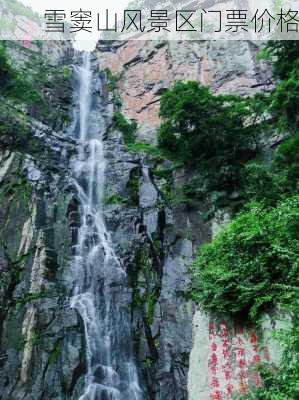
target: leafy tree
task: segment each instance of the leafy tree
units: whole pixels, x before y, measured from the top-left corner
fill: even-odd
[[[265,109],[274,116],[275,120],[274,122],[280,130],[287,130],[285,129],[297,130],[299,123],[298,119],[299,107],[299,75],[298,71],[299,63],[299,45],[298,41],[289,41],[269,41],[264,49],[261,53],[261,58],[265,58],[272,61],[274,77],[279,79],[280,81],[268,99],[264,96],[264,103],[263,108]]]
[[[113,127],[118,130],[122,132],[124,141],[126,145],[130,145],[134,143],[136,138],[137,123],[134,121],[129,122],[122,113],[116,111],[113,115]]]
[[[234,315],[249,316],[252,320],[256,320],[260,311],[272,304],[282,297],[287,287],[298,287],[299,226],[299,196],[294,196],[281,202],[275,207],[266,207],[261,203],[253,203],[249,205],[247,210],[238,215],[230,224],[219,233],[212,243],[207,244],[200,248],[194,264],[191,269],[192,279],[192,295],[195,300],[200,303],[209,311]]]
[[[294,68],[294,66],[297,62],[299,58],[299,44],[297,40],[292,41],[284,40],[278,41],[269,41],[266,47],[263,52],[263,58],[270,59],[273,63],[273,72],[275,76],[283,80],[288,78],[292,72]]]
[[[298,133],[280,145],[278,148],[274,162],[274,165],[277,170],[281,170],[286,169],[288,174],[289,179],[296,183],[299,179],[299,133]]]
[[[0,76],[1,88],[5,87],[5,85],[10,77],[11,75],[11,68],[8,62],[7,56],[6,55],[5,48],[2,46],[0,46]]]
[[[247,122],[251,112],[249,104],[246,100],[236,96],[213,95],[208,88],[201,85],[197,82],[178,82],[169,90],[162,95],[160,106],[160,114],[162,118],[162,123],[160,127],[158,138],[159,147],[164,150],[170,158],[181,160],[187,166],[199,164],[203,160],[212,159],[221,163],[233,164],[243,158],[253,143],[253,129]]]
[[[290,195],[298,193],[299,173],[299,134],[294,135],[280,145],[277,150],[273,161],[271,164],[259,163],[255,161],[247,164],[242,172],[243,178],[243,183],[245,200],[251,201],[253,200],[262,201],[270,205],[275,205],[280,200]]]
[[[297,130],[299,127],[299,60],[292,64],[293,68],[289,73],[289,76],[285,79],[281,81],[273,92],[270,97],[270,103],[268,111],[275,117],[277,121],[277,125],[280,130],[288,130],[286,129]]]
[[[42,101],[42,97],[37,91],[32,84],[22,72],[16,70],[11,64],[5,48],[5,45],[1,44],[0,47],[0,94],[7,96],[19,102],[24,102],[28,104],[35,104]]]

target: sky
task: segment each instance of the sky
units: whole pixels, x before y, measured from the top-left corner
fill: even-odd
[[[95,10],[104,9],[123,11],[125,9],[129,2],[128,0],[18,0],[26,5],[30,5],[32,9],[43,13],[45,9],[57,9],[66,8],[74,10],[77,8],[86,8]]]
[[[114,13],[117,13],[118,21],[122,20],[124,10],[128,8],[128,4],[131,0],[19,0],[24,4],[29,6],[35,11],[41,14],[44,18],[45,10],[62,10],[67,15],[66,20],[70,19],[71,11],[91,11],[92,17],[89,25],[91,31],[81,31],[76,34],[76,41],[74,45],[76,48],[84,50],[93,50],[100,37],[98,26],[97,16],[99,13],[101,29],[105,27],[105,23],[106,9],[109,13],[109,26],[111,29],[114,19]],[[212,27],[210,32],[203,37],[198,29],[193,32],[192,38],[196,40],[201,39],[210,39],[215,40],[219,39],[242,40],[265,40],[265,38],[269,38],[277,40],[281,38],[278,34],[276,21],[272,23],[272,31],[269,33],[263,31],[260,35],[258,31],[254,32],[254,26],[252,23],[247,35],[246,30],[238,30],[237,35],[226,35],[224,30],[219,33],[213,30],[213,26],[219,26],[219,11],[215,12],[218,6],[211,6],[210,9],[214,9],[214,13],[209,14],[205,18],[211,17],[213,19],[208,21]],[[254,12],[260,12],[268,10],[275,12],[274,15],[278,15],[278,10],[272,9],[273,4],[277,5],[281,1],[280,8],[283,4],[285,10],[299,10],[299,0],[250,0],[246,7],[250,9],[251,16],[254,16]],[[174,28],[167,37],[167,30],[162,29],[158,36],[160,40],[182,40],[182,32],[177,33]],[[226,10],[226,3],[233,4],[229,6],[238,9],[241,7],[240,0],[222,0],[220,9]],[[153,40],[157,40],[157,35],[155,30],[151,29],[150,31],[145,31],[145,34],[152,32],[145,37],[149,40],[149,35]],[[294,40],[299,40],[298,35],[295,31],[291,31],[287,38]],[[191,36],[187,35],[192,32],[188,32],[183,38],[191,40]],[[74,27],[74,16],[69,25]],[[203,0],[198,0],[199,11],[200,13],[200,5]],[[161,0],[155,0],[158,7]],[[44,25],[49,25],[52,23],[44,21]],[[48,32],[44,28],[41,33]],[[262,19],[263,26],[267,26],[267,23],[264,24]],[[49,18],[50,12],[45,18]],[[139,37],[143,39],[144,35]]]
[[[64,10],[68,11],[77,10],[81,8],[85,10],[92,11],[94,15],[107,9],[112,13],[117,13],[122,15],[123,11],[127,6],[130,0],[18,0],[26,5],[31,7],[35,11],[43,15],[46,9]],[[82,50],[93,50],[97,42],[97,38],[92,38],[92,40],[77,40],[75,43],[75,47]]]

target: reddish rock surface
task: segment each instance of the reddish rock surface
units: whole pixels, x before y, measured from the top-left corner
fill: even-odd
[[[241,95],[251,95],[258,91],[266,89],[269,85],[270,74],[268,66],[264,63],[257,61],[256,57],[259,47],[256,43],[242,41],[214,42],[195,41],[183,42],[127,41],[129,42],[100,42],[98,46],[98,52],[101,68],[108,68],[114,73],[122,73],[119,85],[119,90],[122,103],[122,111],[131,119],[135,119],[143,130],[157,126],[159,122],[159,100],[162,92],[178,80],[197,80],[203,84],[210,86],[215,93],[237,93]]]

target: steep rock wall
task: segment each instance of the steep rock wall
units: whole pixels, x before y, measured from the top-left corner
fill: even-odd
[[[153,140],[154,132],[152,128],[159,123],[159,100],[161,93],[170,87],[176,80],[195,80],[209,86],[216,93],[235,93],[243,95],[252,95],[258,91],[268,89],[271,84],[271,70],[267,64],[257,61],[256,57],[260,44],[252,42],[238,41],[214,41],[209,42],[201,41],[179,42],[175,41],[163,42],[147,41],[109,42],[99,42],[97,47],[99,62],[102,68],[109,68],[112,72],[121,74],[121,80],[119,86],[122,103],[122,109],[129,118],[134,119],[141,125],[141,134],[149,140]]]
[[[77,398],[76,391],[78,380],[84,371],[85,365],[84,345],[81,322],[75,312],[69,308],[67,299],[73,284],[68,272],[72,246],[75,239],[74,230],[78,221],[78,214],[75,191],[70,182],[69,162],[76,152],[76,142],[62,133],[53,131],[54,126],[62,128],[64,124],[63,115],[70,113],[71,97],[71,81],[58,79],[56,83],[50,82],[50,86],[44,88],[48,97],[57,105],[52,114],[47,116],[48,125],[36,120],[32,115],[38,115],[38,109],[29,111],[25,114],[6,99],[2,98],[1,118],[2,132],[0,139],[0,166],[1,230],[0,250],[1,282],[0,286],[1,306],[0,330],[1,334],[0,399],[56,399]],[[71,49],[65,42],[61,49],[60,44],[52,43],[51,52],[51,62],[47,57],[46,47],[41,53],[38,45],[29,50],[22,48],[19,43],[8,43],[8,51],[19,66],[30,64],[34,73],[35,66],[43,63],[54,70],[59,63],[63,64],[61,53],[65,58]]]
[[[216,213],[215,217],[206,222],[204,215],[209,205],[199,204],[191,209],[167,204],[160,189],[163,182],[153,173],[155,165],[152,161],[143,158],[139,162],[140,191],[139,204],[141,218],[137,226],[144,238],[144,248],[132,265],[134,277],[133,292],[137,290],[137,299],[133,303],[133,318],[137,327],[136,348],[139,360],[143,363],[144,375],[149,387],[150,399],[188,399],[230,398],[234,392],[246,392],[261,384],[261,380],[254,367],[261,361],[276,362],[279,358],[274,349],[270,331],[279,317],[265,316],[268,333],[262,327],[258,332],[252,327],[229,320],[221,321],[215,316],[208,316],[199,310],[184,296],[189,285],[188,269],[198,245],[211,240],[222,224],[229,219],[229,208],[224,212]],[[139,125],[138,139],[155,144],[157,127],[159,123],[159,101],[161,94],[177,80],[196,80],[211,87],[213,93],[234,93],[247,96],[260,91],[269,91],[273,86],[270,66],[257,60],[258,44],[250,42],[99,42],[97,52],[101,70],[107,68],[119,76],[118,91],[121,101],[121,110],[128,118],[136,120]],[[174,175],[174,185],[179,187],[189,179],[184,170]]]
[[[4,277],[1,289],[1,352],[0,386],[3,400],[78,399],[82,391],[85,368],[85,347],[82,321],[68,303],[74,283],[68,269],[75,242],[80,212],[70,174],[70,166],[77,149],[76,141],[69,139],[67,131],[57,133],[50,121],[43,124],[30,117],[26,124],[31,140],[20,141],[1,139],[0,183],[1,195],[1,216],[0,267]],[[183,206],[170,204],[163,194],[164,178],[155,173],[156,162],[152,157],[128,152],[121,134],[112,128],[113,100],[107,89],[93,88],[95,95],[104,97],[103,107],[97,111],[105,117],[107,129],[104,136],[105,157],[107,161],[104,216],[117,254],[128,271],[132,293],[132,305],[131,310],[135,352],[142,384],[146,388],[148,400],[184,400],[188,398],[188,370],[189,374],[189,397],[202,399],[201,393],[211,393],[206,353],[209,349],[209,323],[218,323],[215,334],[220,346],[222,341],[220,321],[208,320],[185,295],[189,284],[188,268],[198,245],[211,239],[222,217],[205,222],[204,215],[207,206],[201,203],[189,210]],[[257,46],[253,43],[210,43],[100,42],[96,54],[101,71],[108,67],[114,72],[122,73],[119,85],[123,110],[128,117],[136,119],[139,124],[138,136],[155,143],[160,94],[175,81],[182,79],[195,79],[210,85],[215,92],[250,94],[270,87],[270,74],[266,65],[255,61]],[[59,44],[56,52],[51,48],[50,64],[62,63],[68,52],[61,49]],[[174,177],[174,185],[180,186],[189,178],[184,171],[177,171]],[[64,103],[55,90],[50,92],[58,104]],[[234,336],[232,322],[228,321],[229,336]],[[66,123],[61,120],[57,127],[65,129]],[[75,98],[68,110],[77,103]],[[192,349],[190,370],[189,356]],[[47,54],[48,44],[43,51]]]

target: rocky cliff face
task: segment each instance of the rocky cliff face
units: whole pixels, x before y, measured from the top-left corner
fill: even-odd
[[[170,87],[176,80],[195,80],[211,87],[215,93],[235,93],[243,95],[252,95],[258,91],[268,89],[271,84],[271,69],[265,63],[257,61],[256,56],[260,46],[258,43],[241,41],[218,41],[211,42],[199,41],[181,42],[173,41],[165,42],[143,41],[111,42],[98,42],[98,54],[99,62],[102,68],[108,67],[112,72],[121,74],[120,88],[122,103],[122,109],[130,119],[134,119],[142,126],[141,133],[149,140],[153,140],[154,132],[152,128],[159,123],[159,100],[161,93]]]
[[[145,362],[144,373],[149,383],[151,399],[190,399],[230,398],[232,393],[253,388],[261,382],[253,371],[256,360],[270,360],[266,349],[266,356],[262,354],[262,346],[267,347],[267,343],[259,344],[251,342],[261,340],[263,335],[243,326],[235,327],[233,321],[218,321],[214,316],[207,316],[198,310],[195,312],[194,306],[185,296],[189,284],[188,269],[197,246],[209,240],[229,218],[229,207],[219,212],[207,223],[204,217],[210,204],[198,204],[189,209],[183,206],[168,205],[163,196],[163,181],[155,173],[155,163],[144,158],[139,163],[141,181],[139,197],[139,207],[145,246],[145,254],[135,264],[133,288],[139,292],[138,303],[134,302],[133,322],[138,328],[138,340],[136,344],[140,360]],[[162,93],[177,80],[196,80],[210,87],[216,93],[236,93],[242,95],[252,95],[258,91],[271,89],[270,67],[257,61],[258,44],[248,42],[130,42],[124,43],[99,42],[98,57],[101,68],[108,68],[119,77],[118,90],[122,112],[139,123],[138,138],[154,144],[159,120],[159,99]],[[183,171],[175,173],[173,184],[178,187],[188,181],[189,176]],[[236,355],[238,337],[243,343],[241,351],[244,356],[240,361]],[[254,346],[256,353],[249,347]],[[148,315],[150,306],[152,315]],[[240,373],[245,376],[241,380]]]
[[[4,133],[0,138],[1,156],[0,166],[1,220],[0,260],[1,270],[1,341],[0,398],[5,399],[54,399],[71,398],[76,389],[77,380],[84,370],[84,345],[80,320],[74,311],[70,309],[67,300],[72,283],[67,277],[73,240],[72,229],[76,224],[77,208],[75,192],[70,183],[69,161],[76,153],[76,142],[59,131],[55,132],[53,127],[63,128],[63,117],[60,121],[53,109],[52,119],[48,114],[48,125],[36,120],[32,115],[38,114],[38,110],[30,110],[25,114],[11,106],[8,113],[1,109],[1,120]],[[42,54],[35,50],[16,49],[13,43],[9,50],[16,62],[24,65],[35,56],[39,63],[45,63],[55,76],[55,67],[64,61],[59,57],[53,57],[61,52],[60,45],[52,43],[52,62],[47,57],[47,50]],[[51,101],[56,102],[56,111],[63,108],[62,116],[71,111],[72,91],[70,81],[64,80],[58,84],[51,80],[48,87],[44,87]],[[3,98],[2,108],[6,102]]]
[[[71,178],[71,165],[78,148],[77,142],[69,136],[66,122],[62,119],[58,125],[51,118],[41,124],[31,115],[26,119],[27,139],[19,141],[24,129],[23,121],[11,120],[16,129],[6,137],[1,137],[0,180],[1,219],[0,264],[2,278],[0,288],[1,302],[0,399],[5,400],[47,400],[78,399],[82,393],[86,371],[86,355],[83,322],[68,302],[74,287],[74,277],[69,273],[73,246],[76,244],[80,213],[77,193]],[[230,341],[227,357],[235,357],[230,342],[245,329],[250,345],[251,331],[244,327],[234,329],[231,321],[218,321],[197,311],[194,321],[195,305],[185,296],[189,283],[188,268],[197,246],[211,239],[213,234],[227,218],[220,213],[207,223],[204,218],[207,205],[199,204],[191,209],[170,204],[164,194],[165,179],[157,173],[158,161],[153,157],[128,152],[120,132],[112,127],[113,99],[107,88],[94,87],[94,96],[103,96],[102,107],[96,111],[105,118],[104,148],[106,163],[106,175],[104,217],[114,245],[114,250],[126,269],[131,289],[131,317],[133,341],[140,381],[146,392],[145,397],[152,400],[166,400],[205,399],[215,392],[211,379],[221,380],[221,391],[227,390],[224,377],[214,376],[208,361],[216,351],[209,349],[212,344],[222,351],[223,340],[229,337]],[[119,88],[123,112],[139,124],[138,137],[154,143],[158,123],[159,97],[174,81],[182,79],[198,80],[211,86],[215,92],[249,94],[269,88],[271,75],[266,65],[256,61],[257,45],[248,42],[211,43],[99,42],[95,56],[99,62],[98,75],[107,67],[114,73],[120,73]],[[59,87],[48,91],[57,104],[63,104],[70,117],[78,102],[75,96],[67,105],[61,96],[77,86],[75,81],[65,78]],[[50,65],[76,62],[57,44],[56,57],[47,61]],[[180,170],[173,178],[173,185],[181,185],[188,177]],[[189,398],[188,387],[189,357],[194,343],[189,376]],[[229,373],[239,374],[235,363]],[[250,349],[250,357],[260,356]],[[232,384],[238,389],[238,380]],[[48,51],[44,48],[44,58]]]

